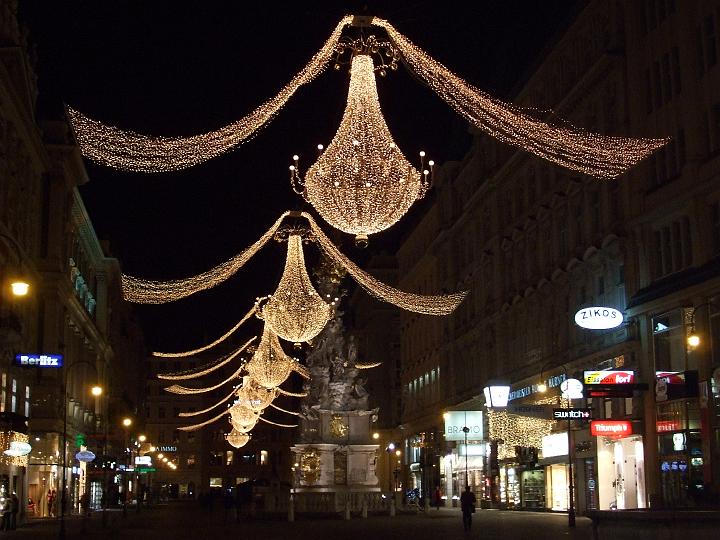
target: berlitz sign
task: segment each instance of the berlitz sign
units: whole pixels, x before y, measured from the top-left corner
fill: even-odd
[[[58,368],[63,367],[63,354],[17,354],[15,358],[15,365],[22,367]]]
[[[608,307],[590,307],[579,310],[575,315],[575,323],[582,328],[591,329],[608,329],[618,327],[623,321],[623,316],[621,312],[616,309]]]
[[[483,440],[483,420],[482,411],[450,411],[443,414],[445,425],[445,440],[450,441],[458,441],[465,440],[466,435],[463,428],[467,427],[468,430],[467,435],[467,440]]]
[[[586,420],[592,418],[592,408],[581,408],[559,409],[553,409],[553,418],[556,420]]]

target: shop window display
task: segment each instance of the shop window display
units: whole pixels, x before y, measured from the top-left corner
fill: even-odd
[[[530,510],[545,508],[545,490],[544,471],[540,470],[527,470],[522,472],[521,477],[522,503],[522,508]]]

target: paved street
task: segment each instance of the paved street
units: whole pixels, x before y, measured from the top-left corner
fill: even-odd
[[[224,510],[217,507],[213,512],[201,511],[197,505],[188,503],[175,503],[143,511],[138,515],[133,510],[125,520],[119,512],[112,512],[110,518],[111,528],[103,530],[98,516],[92,517],[87,526],[87,533],[81,532],[81,520],[74,518],[68,521],[68,539],[134,539],[171,539],[175,540],[205,538],[256,538],[266,540],[287,540],[290,533],[293,537],[310,539],[339,538],[343,540],[373,540],[401,538],[424,539],[470,538],[497,539],[531,538],[535,540],[566,538],[591,538],[590,521],[579,517],[577,527],[571,534],[567,527],[567,516],[563,514],[534,513],[482,510],[475,514],[472,533],[463,533],[460,512],[451,509],[431,510],[428,515],[399,515],[393,519],[387,516],[371,516],[366,519],[357,518],[347,521],[338,518],[310,519],[300,515],[294,523],[281,520],[258,519],[236,523],[233,517],[223,524]],[[45,521],[32,523],[16,531],[3,534],[8,538],[40,540],[57,537],[58,530],[57,523]]]

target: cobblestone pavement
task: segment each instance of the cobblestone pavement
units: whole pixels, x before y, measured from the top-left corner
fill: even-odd
[[[568,529],[566,515],[558,514],[480,510],[474,515],[471,533],[463,532],[460,512],[454,509],[431,510],[426,514],[404,514],[393,517],[376,515],[366,518],[354,517],[349,522],[338,517],[314,518],[298,515],[293,523],[281,518],[243,518],[237,523],[233,512],[226,518],[224,509],[216,507],[214,511],[201,510],[196,504],[178,502],[143,510],[138,514],[132,508],[125,519],[120,511],[109,511],[108,527],[104,530],[98,513],[86,521],[84,532],[82,519],[74,517],[67,520],[67,540],[151,540],[218,539],[231,538],[269,540],[315,539],[320,540],[376,540],[405,538],[409,540],[428,539],[436,540],[455,539],[496,539],[500,540],[521,539],[541,540],[552,539],[591,539],[590,520],[578,518],[575,530]],[[42,540],[58,538],[59,527],[56,520],[44,520],[29,523],[15,531],[0,533],[3,538]]]

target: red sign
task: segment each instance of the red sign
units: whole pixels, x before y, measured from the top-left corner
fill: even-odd
[[[608,437],[621,438],[632,434],[632,424],[630,421],[622,420],[595,420],[591,422],[591,436],[603,436]]]
[[[627,384],[633,384],[635,381],[634,371],[630,370],[619,371],[603,370],[596,371],[584,371],[584,384],[589,385],[604,385]]]
[[[678,431],[682,430],[682,428],[679,421],[675,420],[658,420],[656,423],[656,431],[659,433],[667,432]]]
[[[657,380],[661,380],[669,384],[685,384],[685,376],[684,372],[677,372],[657,371],[655,374]]]

